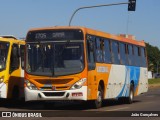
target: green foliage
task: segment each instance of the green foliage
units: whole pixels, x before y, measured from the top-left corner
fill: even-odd
[[[156,79],[149,79],[148,82],[150,84],[160,84],[160,78]]]
[[[147,54],[148,62],[148,70],[153,72],[156,73],[157,73],[157,63],[159,67],[159,69],[158,71],[160,72],[160,51],[158,47],[150,45],[149,43],[146,43]]]

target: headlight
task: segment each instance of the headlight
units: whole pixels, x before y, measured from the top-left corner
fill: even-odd
[[[4,80],[4,76],[1,76],[0,78],[0,82],[1,84]]]
[[[80,89],[86,81],[86,78],[82,78],[82,79],[76,82],[71,88],[72,89]]]
[[[25,83],[28,88],[32,90],[37,90],[37,87],[29,81],[27,80],[25,80]]]

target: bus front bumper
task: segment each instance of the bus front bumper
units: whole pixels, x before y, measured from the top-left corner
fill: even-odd
[[[0,98],[7,98],[7,85],[6,84],[2,82],[1,84],[0,82]]]
[[[33,90],[28,89],[30,88],[25,87],[25,101],[38,101],[36,100],[43,101],[59,100],[87,100],[87,86],[83,86],[79,89],[72,90],[56,91],[49,91]]]

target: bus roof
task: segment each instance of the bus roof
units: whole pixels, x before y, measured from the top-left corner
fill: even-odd
[[[25,44],[25,40],[16,39],[11,37],[7,38],[9,37],[1,37],[0,35],[0,41],[6,42],[15,43]]]
[[[78,26],[57,26],[53,27],[49,27],[39,28],[35,28],[28,31],[35,31],[48,30],[52,30],[56,29],[54,30],[61,29],[81,29],[84,33],[93,35],[98,36],[100,36],[106,38],[116,40],[122,42],[133,44],[141,46],[144,46],[145,48],[145,44],[144,40],[138,41],[138,40],[126,38],[119,35],[109,34],[111,33],[103,32],[98,30],[94,30],[89,28]]]
[[[15,36],[11,35],[0,35],[1,38],[8,38],[13,39],[17,39]]]

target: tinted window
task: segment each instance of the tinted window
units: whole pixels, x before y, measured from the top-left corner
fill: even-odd
[[[128,65],[127,53],[126,49],[127,51],[126,46],[126,44],[124,43],[120,43],[119,45],[120,49],[121,63],[121,64],[126,65]]]
[[[24,68],[24,45],[21,45],[20,48],[21,61],[21,66],[23,70]]]
[[[135,62],[135,66],[140,66],[141,62],[139,51],[140,53],[140,51],[138,46],[134,46],[134,56]]]
[[[118,45],[118,42],[114,41],[112,41],[112,62],[115,64],[120,64],[120,57]]]
[[[6,42],[0,42],[0,71],[4,70],[5,68],[6,70],[6,64],[8,56],[8,53],[10,44]]]
[[[19,48],[17,44],[13,44],[11,53],[10,66],[10,73],[19,68]]]
[[[141,58],[142,62],[141,66],[144,67],[148,66],[147,65],[146,57],[146,53],[145,48],[141,48]]]
[[[133,45],[128,45],[128,59],[129,65],[133,66],[134,65],[135,65],[134,52]]]
[[[88,62],[88,69],[90,70],[94,70],[95,68],[95,59],[94,55],[96,54],[94,54],[95,48],[95,37],[88,35],[87,38],[87,48]]]
[[[104,58],[104,62],[107,63],[111,63],[111,50],[110,41],[106,39],[104,41],[104,52],[103,50]]]
[[[103,62],[103,51],[102,42],[101,44],[102,40],[100,38],[96,38],[96,61],[99,62]]]

